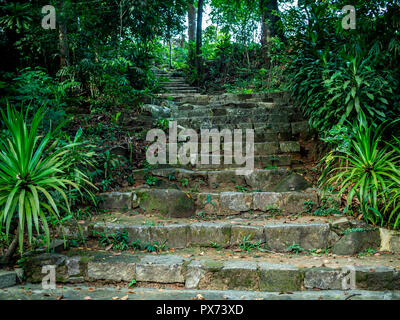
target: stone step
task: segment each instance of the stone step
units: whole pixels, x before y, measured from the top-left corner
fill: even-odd
[[[83,285],[65,285],[60,288],[53,289],[49,295],[49,289],[43,289],[41,284],[26,284],[23,286],[17,286],[10,288],[6,291],[0,289],[0,300],[56,300],[58,296],[65,300],[86,300],[88,296],[92,300],[167,300],[175,301],[178,300],[197,300],[201,299],[208,300],[319,300],[400,300],[400,292],[396,291],[378,291],[356,290],[340,291],[342,290],[306,291],[301,291],[285,293],[283,292],[273,292],[230,290],[207,290],[185,289],[169,289],[165,288],[161,290],[157,288],[134,287],[130,290],[127,286],[121,289],[105,286],[95,288]],[[153,315],[153,310],[149,309]]]
[[[228,142],[216,144],[217,150],[213,151],[212,147],[213,147],[212,143],[202,143],[200,142],[192,147],[190,151],[187,151],[187,157],[194,149],[199,162],[200,162],[203,157],[207,158],[216,152],[217,156],[212,156],[211,160],[219,157],[220,154],[220,162],[224,162],[230,158],[234,164],[234,152],[240,151],[242,155],[246,155],[246,140],[240,143]],[[280,154],[285,154],[300,153],[300,144],[296,141],[283,141],[279,142],[254,142],[254,156],[272,156]],[[170,149],[179,151],[187,142],[172,143],[172,142],[167,144],[166,154],[168,159],[169,158]],[[231,156],[225,156],[223,147],[230,151]]]
[[[179,118],[174,118],[174,120],[178,122],[178,124],[182,126],[196,129],[201,127],[208,128],[213,125],[228,125],[247,124],[247,128],[263,127],[267,128],[277,127],[277,125],[284,125],[291,126],[287,115],[281,114],[269,114],[265,113],[260,115],[252,114],[234,114],[219,116],[199,116]]]
[[[319,195],[317,191],[313,189],[308,189],[301,192],[296,191],[284,192],[213,192],[206,193],[198,192],[186,192],[175,189],[162,189],[141,188],[128,192],[113,192],[99,194],[103,200],[102,207],[109,210],[128,209],[128,210],[140,207],[150,213],[156,213],[162,216],[171,217],[192,217],[196,215],[196,212],[201,211],[207,214],[219,216],[236,216],[248,212],[258,211],[261,212],[268,212],[274,209],[284,215],[293,214],[301,214],[304,210],[304,203],[309,203],[316,208],[319,206]]]
[[[382,265],[380,261],[358,260],[355,264],[342,259],[328,266],[317,259],[311,263],[304,258],[292,263],[274,263],[275,259],[270,258],[258,259],[236,259],[203,255],[199,257],[176,253],[170,254],[141,254],[124,253],[117,255],[104,251],[86,251],[72,250],[64,255],[60,254],[42,254],[27,258],[26,269],[27,281],[34,283],[41,282],[43,277],[42,272],[42,266],[51,264],[56,266],[57,283],[77,283],[100,281],[116,283],[120,282],[125,284],[135,280],[139,286],[143,283],[164,285],[171,284],[177,285],[187,289],[208,290],[246,290],[268,292],[301,292],[315,290],[335,290],[346,291],[350,289],[357,290],[382,291],[400,291],[400,268],[390,265]]]
[[[336,253],[336,248],[340,248],[340,237],[329,223],[301,223],[284,224],[273,223],[262,225],[260,221],[251,225],[243,218],[241,223],[233,220],[229,222],[193,222],[155,226],[148,226],[141,224],[132,224],[127,221],[123,223],[107,223],[103,222],[91,223],[87,227],[89,237],[98,238],[100,234],[113,234],[126,231],[130,242],[135,241],[142,243],[165,243],[169,249],[178,249],[196,247],[212,247],[214,243],[223,248],[232,248],[240,246],[245,238],[257,243],[269,252],[278,252],[283,253],[288,252],[288,246],[295,244],[305,250],[325,250],[330,248]],[[360,247],[369,246],[379,248],[379,240],[376,235],[377,231],[365,232],[365,237],[375,235],[375,242],[366,239],[358,241],[354,246],[350,244],[348,250],[357,253]]]
[[[297,110],[290,106],[285,107],[277,105],[273,103],[234,103],[236,104],[213,105],[208,105],[198,106],[194,105],[186,104],[179,106],[172,106],[171,111],[181,117],[196,116],[217,116],[235,114],[256,114],[254,113],[260,114],[264,113],[289,114],[297,112]]]
[[[180,94],[185,94],[194,93],[198,93],[197,89],[188,87],[189,88],[182,87],[180,88],[165,88],[163,89],[169,92],[167,93]]]
[[[171,168],[155,169],[150,170],[146,169],[133,170],[132,174],[133,178],[136,182],[143,182],[149,175],[158,178],[154,186],[159,187],[167,182],[187,191],[187,189],[198,186],[199,190],[206,189],[217,189],[214,191],[237,191],[236,186],[239,185],[248,190],[257,190],[265,192],[277,192],[300,191],[308,189],[311,185],[303,176],[285,169],[255,169],[250,175],[237,175],[235,170],[191,170],[180,168]],[[185,180],[189,183],[186,189],[180,186],[181,180]]]
[[[173,97],[176,102],[183,104],[187,103],[192,104],[199,105],[220,104],[240,102],[272,102],[284,104],[291,104],[290,97],[288,93],[284,92],[278,92],[276,93],[271,93],[249,94],[233,94],[211,95],[185,96],[184,95],[180,96],[178,95]]]
[[[169,91],[170,92],[176,92],[184,90],[184,91],[193,90],[191,91],[195,90],[196,91],[197,89],[193,87],[189,86],[177,85],[170,86],[166,85],[168,86],[163,86],[164,89]]]
[[[17,276],[17,272],[15,271],[9,271],[1,270],[0,268],[0,289],[5,288],[11,287],[17,284],[18,277]]]
[[[229,157],[224,157],[223,153],[221,152],[220,156],[206,155],[206,163],[201,163],[201,155],[188,160],[187,163],[180,162],[175,164],[169,162],[167,157],[165,164],[154,164],[152,168],[158,168],[179,167],[194,170],[206,170],[245,169],[246,163],[241,164],[236,161],[235,158]],[[303,163],[299,154],[287,153],[285,154],[279,154],[264,156],[266,155],[255,156],[253,157],[254,161],[254,168],[257,169],[269,167],[290,168],[297,167]],[[247,159],[250,166],[251,159]]]

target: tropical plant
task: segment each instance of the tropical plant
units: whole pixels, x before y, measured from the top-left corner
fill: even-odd
[[[364,124],[361,120],[360,123],[353,128],[353,138],[348,138],[350,147],[348,150],[337,151],[328,153],[322,160],[322,164],[326,167],[320,179],[322,186],[331,186],[335,188],[339,188],[339,195],[348,192],[346,210],[352,205],[354,198],[358,200],[362,214],[366,220],[374,224],[380,223],[381,225],[385,222],[382,209],[394,185],[400,185],[400,168],[399,164],[400,156],[389,144],[383,142],[383,133],[387,125],[383,124],[376,128],[372,125]]]
[[[62,148],[57,149],[58,141],[52,142],[52,137],[59,127],[43,136],[39,136],[38,127],[45,114],[45,110],[41,108],[36,112],[28,129],[27,117],[28,113],[19,112],[7,103],[7,113],[1,112],[2,118],[9,133],[8,137],[0,141],[0,227],[5,226],[6,236],[9,236],[12,221],[15,216],[18,223],[16,236],[14,240],[14,248],[19,242],[19,250],[23,252],[24,234],[27,229],[29,243],[32,243],[33,225],[39,235],[42,228],[45,233],[47,244],[50,244],[50,232],[46,217],[54,217],[59,223],[60,210],[54,199],[54,195],[58,194],[63,198],[65,205],[64,209],[69,210],[69,205],[65,192],[68,184],[79,190],[79,185],[65,178],[65,156],[73,144],[66,145]],[[8,259],[14,252],[10,252],[7,256]]]
[[[387,221],[389,225],[393,224],[393,228],[396,229],[400,227],[400,182],[399,184],[400,176],[395,176],[391,183],[390,188],[387,204],[385,207],[384,211]],[[400,157],[400,139],[394,138],[397,143],[396,145],[391,145],[394,149],[398,157]]]
[[[96,164],[95,157],[95,146],[89,143],[83,139],[83,130],[79,128],[72,141],[68,136],[66,141],[60,144],[60,149],[67,145],[71,146],[68,153],[65,156],[65,160],[66,166],[64,170],[69,180],[73,181],[77,185],[78,185],[83,189],[80,191],[75,189],[70,185],[68,188],[68,197],[70,206],[74,204],[73,201],[81,195],[86,194],[90,200],[94,203],[96,202],[92,189],[97,189],[92,183],[89,177],[84,173],[94,169]]]

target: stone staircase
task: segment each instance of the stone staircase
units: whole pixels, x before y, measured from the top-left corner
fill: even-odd
[[[199,91],[194,87],[192,87],[187,83],[183,73],[178,71],[171,70],[165,71],[166,70],[156,68],[154,69],[156,77],[158,78],[162,87],[166,93],[162,94],[161,97],[171,97],[183,95],[188,94],[195,94]]]
[[[212,96],[200,94],[186,84],[180,73],[158,71],[157,76],[168,78],[165,84],[166,93],[160,94],[152,105],[143,106],[148,110],[169,109],[169,116],[183,129],[255,129],[255,171],[246,175],[236,175],[237,165],[228,163],[222,158],[221,164],[201,165],[201,154],[196,163],[185,165],[161,165],[133,171],[135,187],[100,195],[105,214],[93,216],[91,220],[68,225],[63,228],[69,244],[75,243],[75,248],[58,247],[58,253],[44,253],[28,255],[24,265],[25,275],[34,297],[44,291],[34,284],[42,281],[41,267],[45,265],[56,265],[57,282],[64,284],[64,296],[71,299],[81,299],[85,296],[101,299],[128,295],[128,299],[198,299],[199,295],[205,299],[400,299],[400,234],[388,230],[372,228],[362,221],[337,214],[338,200],[332,195],[325,195],[313,187],[302,173],[307,147],[305,142],[309,136],[307,124],[286,93],[271,93],[248,95],[227,94]],[[0,290],[0,299],[24,298],[21,287],[17,286],[6,291]],[[120,240],[131,246],[120,252],[115,250]],[[98,245],[107,238],[119,240],[112,245]],[[87,242],[76,247],[76,240],[83,235]],[[136,284],[132,291],[128,287],[134,279]],[[354,280],[352,288],[346,286]]]

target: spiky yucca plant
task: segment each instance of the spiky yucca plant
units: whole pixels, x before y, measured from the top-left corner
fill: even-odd
[[[59,222],[60,211],[53,196],[57,193],[61,196],[65,203],[65,208],[69,211],[69,206],[65,192],[69,184],[79,190],[79,186],[73,182],[65,179],[65,156],[73,145],[73,143],[57,149],[58,141],[53,142],[53,133],[60,129],[51,130],[43,136],[39,136],[39,125],[45,114],[45,109],[41,108],[36,112],[29,127],[27,121],[27,113],[19,112],[13,106],[7,105],[6,115],[1,109],[1,115],[8,133],[7,137],[0,140],[0,228],[5,226],[6,236],[8,238],[13,217],[18,220],[17,237],[13,240],[19,243],[19,248],[22,253],[25,234],[27,229],[28,241],[32,243],[33,225],[38,235],[44,231],[48,246],[50,242],[50,234],[46,216],[53,216]]]
[[[325,167],[324,172],[320,179],[322,186],[338,188],[341,195],[347,191],[347,209],[352,204],[355,197],[359,200],[361,211],[365,219],[371,223],[383,225],[385,218],[383,213],[385,204],[393,190],[394,182],[399,183],[400,171],[400,155],[389,144],[382,142],[382,134],[385,128],[385,124],[376,128],[361,121],[358,126],[353,127],[354,134],[354,138],[348,138],[350,147],[348,150],[333,152],[324,157],[322,161]]]

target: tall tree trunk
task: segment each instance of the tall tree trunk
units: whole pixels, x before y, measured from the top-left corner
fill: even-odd
[[[188,52],[189,56],[189,64],[194,67],[194,61],[195,61],[194,57],[194,53],[192,45],[195,41],[196,23],[196,10],[194,4],[194,0],[189,0],[188,7],[188,34],[189,48]]]
[[[278,11],[278,0],[259,0],[259,4],[261,15],[261,39],[262,53],[265,58],[268,51],[268,46],[271,40],[271,38],[277,36],[281,38],[284,37],[282,33],[278,28],[277,23],[281,19],[272,13],[274,11]]]
[[[202,64],[200,54],[201,54],[202,38],[202,25],[203,5],[203,0],[198,0],[197,24],[196,41],[196,68],[199,76],[200,76],[202,72],[201,67]]]
[[[68,40],[67,31],[66,19],[65,6],[64,0],[60,0],[60,8],[61,16],[59,20],[58,27],[59,25],[59,41],[60,63],[60,68],[62,68],[70,65],[69,52]]]
[[[172,40],[170,37],[169,42],[169,66],[171,70],[172,68]]]

